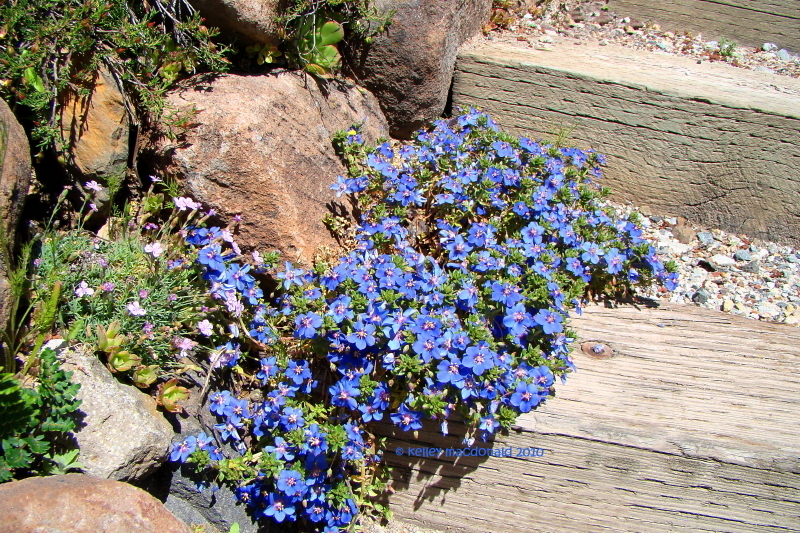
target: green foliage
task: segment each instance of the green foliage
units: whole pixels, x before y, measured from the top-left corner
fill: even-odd
[[[330,77],[341,65],[341,57],[338,46],[347,36],[358,42],[369,43],[375,35],[384,31],[389,24],[394,12],[380,15],[368,0],[292,0],[277,20],[289,64],[295,67],[301,68],[314,75],[322,77]],[[275,58],[274,52],[270,52],[269,59]]]
[[[728,59],[733,58],[736,52],[737,44],[735,41],[727,40],[729,39],[722,38],[719,42],[719,52],[722,57]]]
[[[77,450],[66,450],[60,454],[57,449],[66,449],[64,435],[76,427],[74,415],[81,402],[76,397],[80,384],[70,382],[72,373],[63,371],[53,350],[46,348],[39,357],[38,385],[34,388],[22,388],[18,380],[9,374],[0,374],[0,481],[6,481],[15,476],[22,477],[32,473],[62,473],[82,467],[77,461]],[[49,456],[44,455],[53,449]]]
[[[164,92],[184,73],[191,74],[200,69],[225,70],[225,50],[210,42],[216,33],[202,25],[200,17],[182,0],[169,3],[128,2],[124,0],[16,0],[0,4],[0,21],[5,21],[0,33],[0,95],[9,101],[27,107],[34,126],[33,136],[40,148],[61,142],[57,124],[59,100],[68,88],[82,96],[88,95],[101,67],[105,67],[124,88],[128,109],[160,116],[164,110]]]

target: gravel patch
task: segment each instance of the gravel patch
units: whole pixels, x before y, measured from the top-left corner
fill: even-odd
[[[677,217],[662,217],[638,210],[633,205],[613,205],[618,215],[626,216],[635,211],[641,215],[643,234],[657,249],[664,261],[673,260],[678,264],[679,287],[671,293],[663,289],[640,290],[639,296],[683,304],[690,304],[734,314],[752,319],[783,323],[795,326],[800,325],[800,251],[793,247],[698,226]]]
[[[521,17],[511,15],[499,25],[491,24],[486,28],[494,28],[483,37],[488,41],[522,41],[534,48],[544,50],[553,49],[552,45],[570,41],[577,45],[593,41],[600,45],[616,44],[641,50],[691,57],[701,63],[706,61],[723,63],[760,72],[800,78],[800,55],[793,54],[776,43],[765,42],[759,47],[739,46],[729,41],[704,40],[701,34],[662,31],[658,24],[645,24],[609,10],[604,1],[589,2],[574,0],[548,3],[539,15],[534,16],[529,13]]]

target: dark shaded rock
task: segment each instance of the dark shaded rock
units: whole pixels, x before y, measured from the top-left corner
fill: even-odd
[[[162,503],[144,491],[126,483],[79,474],[70,474],[63,476],[32,478],[0,485],[0,531],[17,533],[190,533],[189,527],[169,512]]]
[[[692,297],[693,302],[700,304],[704,304],[709,300],[711,296],[706,290],[701,288],[702,289],[698,289]]]
[[[375,37],[372,44],[358,52],[346,55],[346,64],[353,69],[355,76],[378,98],[390,124],[392,136],[405,138],[429,121],[440,117],[445,108],[454,70],[457,48],[470,37],[476,34],[489,19],[492,0],[377,0],[374,4],[381,14],[396,10],[388,31]]]
[[[9,249],[14,250],[15,239],[31,177],[31,163],[29,143],[24,130],[6,103],[0,99],[0,221]],[[4,329],[9,316],[12,296],[6,270],[9,258],[0,257],[0,328]],[[0,255],[4,254],[6,250],[0,249]]]
[[[357,123],[363,123],[362,133],[368,143],[388,134],[388,127],[375,98],[363,89],[338,83],[328,83],[321,88],[312,77],[294,73],[283,73],[272,76],[221,76],[203,87],[185,88],[168,95],[169,103],[179,107],[194,105],[200,111],[193,119],[198,125],[187,133],[180,143],[159,139],[155,146],[158,170],[176,177],[185,192],[215,211],[225,223],[231,223],[234,215],[242,215],[237,242],[246,249],[255,248],[263,252],[277,250],[288,260],[309,263],[319,245],[336,245],[322,221],[337,198],[330,187],[345,170],[332,145],[332,135]]]

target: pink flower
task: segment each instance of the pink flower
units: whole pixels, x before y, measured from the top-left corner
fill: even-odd
[[[188,197],[178,197],[174,198],[175,205],[179,211],[189,210],[193,210],[201,208],[202,206],[201,204],[196,202]]]
[[[84,296],[90,296],[94,294],[94,289],[89,287],[86,281],[81,281],[78,288],[74,291],[76,296],[80,298]]]
[[[115,284],[112,282],[105,282],[100,287],[102,291],[107,292],[112,292],[115,288]]]
[[[96,204],[92,203],[88,203],[89,207],[92,212],[98,212],[98,208],[97,208]]]
[[[175,337],[173,341],[175,345],[181,352],[185,352],[193,349],[197,344],[197,343],[188,338],[182,337]]]
[[[171,292],[168,296],[168,300],[173,302],[177,300],[178,298],[176,294],[172,293]]]
[[[263,263],[263,259],[257,250],[252,252],[252,257],[254,261],[257,265],[261,265]]]
[[[155,243],[148,244],[144,246],[144,251],[153,255],[153,257],[159,257],[164,251],[163,246],[158,242],[153,242]]]
[[[213,331],[213,327],[210,321],[209,322],[206,318],[197,324],[198,330],[205,336],[210,336]]]
[[[139,301],[134,301],[126,305],[129,313],[133,316],[143,316],[146,314],[146,310],[140,307]]]
[[[154,175],[150,175],[149,178],[150,178],[152,182],[157,183],[163,182],[164,181],[160,178]]]
[[[149,295],[149,291],[145,290],[146,289],[141,289],[138,294],[141,299],[145,299]]]
[[[95,191],[102,191],[102,186],[99,185],[96,181],[92,180],[93,181],[86,182],[84,185],[87,189]]]

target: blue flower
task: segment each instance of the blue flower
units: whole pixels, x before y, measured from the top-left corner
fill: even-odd
[[[264,515],[271,517],[277,522],[281,523],[285,520],[296,521],[294,502],[284,494],[270,493],[268,500],[268,505],[264,511]]]
[[[562,317],[558,314],[542,308],[533,318],[534,321],[542,327],[545,333],[549,335],[555,333],[559,333],[563,331],[562,323]]]
[[[537,385],[524,382],[519,382],[516,387],[516,391],[511,395],[510,402],[512,405],[518,408],[520,412],[526,413],[539,404],[541,400]]]
[[[347,380],[341,380],[329,388],[329,392],[331,396],[331,401],[334,405],[349,408],[351,411],[357,409],[357,405],[356,397],[360,396],[360,390]]]
[[[282,286],[283,284],[284,289],[289,289],[293,285],[302,286],[304,271],[301,269],[293,269],[292,264],[287,261],[285,264],[285,270],[278,273],[277,278],[284,280]]]
[[[373,334],[375,333],[375,326],[358,321],[353,326],[353,332],[346,336],[347,341],[356,346],[356,349],[363,350],[368,346],[372,346],[375,344],[376,340]]]
[[[197,448],[197,440],[195,436],[189,436],[179,443],[173,443],[173,449],[170,455],[170,461],[184,463],[188,458]]]
[[[313,338],[317,334],[316,329],[322,325],[323,321],[322,317],[312,312],[299,315],[295,318],[296,329],[295,330],[295,336],[299,338]]]
[[[412,430],[417,430],[422,428],[421,418],[422,413],[418,411],[414,411],[408,408],[407,404],[405,402],[400,405],[397,413],[392,414],[391,417],[392,421],[399,427],[405,431]]]
[[[300,473],[294,470],[282,470],[278,478],[276,485],[277,489],[283,492],[287,496],[294,498],[295,497],[302,496],[307,490],[304,478]]]

